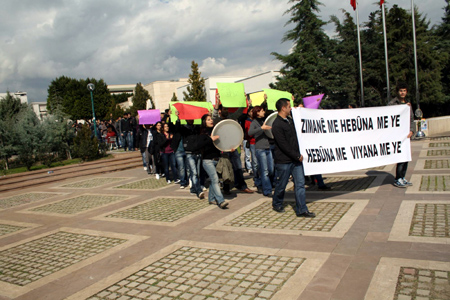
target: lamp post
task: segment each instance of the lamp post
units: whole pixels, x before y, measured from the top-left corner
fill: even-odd
[[[94,135],[97,139],[96,119],[95,116],[94,104],[93,97],[93,92],[95,89],[95,85],[93,83],[89,83],[87,86],[87,88],[90,92],[91,97],[92,111],[93,115],[94,131]]]

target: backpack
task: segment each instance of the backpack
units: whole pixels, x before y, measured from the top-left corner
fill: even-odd
[[[200,150],[200,148],[198,144],[198,135],[190,135],[183,138],[183,146],[186,152],[196,152]]]

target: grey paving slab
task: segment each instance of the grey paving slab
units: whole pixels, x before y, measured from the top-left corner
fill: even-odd
[[[432,175],[428,175],[414,174],[411,176],[410,181],[413,185],[407,188],[405,192],[407,194],[411,194],[415,193],[422,194],[450,194],[450,174],[446,174],[441,170],[440,174],[436,173]]]
[[[125,209],[117,211],[111,214],[106,215],[105,218],[113,218],[132,220],[152,221],[161,222],[174,222],[210,206],[207,201],[203,199],[193,198],[169,197],[160,197],[141,204],[135,205]]]
[[[158,190],[163,188],[170,187],[164,178],[158,179],[151,177],[153,178],[149,178],[142,180],[140,180],[125,184],[114,187],[114,189],[138,190]]]
[[[26,229],[27,227],[13,225],[5,224],[1,224],[0,222],[0,237],[6,235],[13,233],[17,231],[20,231]]]
[[[130,246],[147,238],[136,235],[132,236],[124,234],[111,233],[62,227],[58,230],[52,231],[0,248],[0,296],[15,297],[19,296],[92,263],[115,252]]]
[[[429,143],[429,145],[427,145],[431,148],[440,147],[450,147],[450,142],[432,142],[434,143]]]
[[[23,286],[51,274],[108,249],[125,242],[125,240],[71,233],[69,232],[59,232],[0,252],[0,281],[16,285]]]
[[[285,213],[278,213],[272,210],[272,202],[266,198],[259,200],[224,218],[205,228],[209,229],[237,231],[246,231],[264,233],[270,233],[334,237],[343,236],[369,201],[363,199],[353,200],[316,201],[308,204],[309,211],[316,213],[316,218],[307,218],[297,217],[294,210],[295,203],[290,201],[285,201]]]
[[[401,267],[397,282],[397,286],[394,298],[395,300],[408,299],[448,299],[450,295],[450,271],[444,270],[438,270],[419,268],[405,267]]]
[[[365,298],[367,300],[389,300],[393,299],[397,300],[408,299],[450,299],[450,263],[446,262],[406,259],[382,258],[374,275]]]
[[[438,237],[446,238],[450,237],[450,203],[447,204],[443,203],[438,204],[430,203],[417,203],[414,208],[414,212],[410,230],[410,236],[431,237]]]
[[[87,180],[84,180],[67,184],[62,185],[57,188],[73,188],[86,189],[98,187],[108,184],[114,183],[114,182],[126,180],[131,178],[111,177],[99,177],[95,178],[91,178]]]
[[[45,205],[30,209],[24,212],[39,213],[49,214],[66,215],[70,215],[82,213],[86,211],[94,209],[98,207],[107,205],[115,202],[124,200],[130,197],[125,196],[101,195],[85,194],[87,195],[82,195],[72,198],[63,200],[58,202]]]
[[[449,222],[450,220],[450,203],[447,201],[404,201],[401,205],[388,239],[394,241],[404,241],[428,243],[450,244]]]
[[[53,197],[60,195],[64,195],[62,194],[55,193],[37,192],[30,192],[32,193],[28,193],[20,194],[4,198],[0,198],[0,209],[5,209],[17,206],[35,202]]]
[[[426,170],[446,170],[450,169],[450,159],[445,158],[443,159],[421,159],[417,160],[417,161],[414,168],[415,171]]]
[[[296,299],[326,259],[327,255],[317,255],[312,253],[297,251],[287,251],[226,245],[180,241],[137,263],[123,272],[126,276],[111,276],[103,281],[72,296],[67,299],[124,299],[136,297],[142,299]]]

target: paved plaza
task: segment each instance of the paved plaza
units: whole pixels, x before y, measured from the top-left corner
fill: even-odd
[[[405,189],[392,186],[395,165],[336,174],[323,174],[324,180],[331,190],[323,191],[312,185],[306,185],[308,206],[318,217],[311,219],[296,217],[292,182],[287,188],[284,214],[271,210],[271,199],[259,194],[246,194],[234,189],[226,198],[230,203],[229,209],[223,210],[190,194],[189,190],[146,173],[142,167],[100,174],[94,174],[28,186],[25,179],[21,188],[0,193],[0,300],[13,299],[29,300],[44,299],[134,299],[249,300],[253,299],[358,300],[413,300],[450,299],[450,136],[412,141],[412,157],[406,176],[414,185]],[[246,183],[255,190],[251,177],[246,176]]]

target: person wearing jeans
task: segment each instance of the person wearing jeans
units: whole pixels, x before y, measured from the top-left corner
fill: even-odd
[[[268,197],[272,197],[272,190],[274,169],[272,153],[270,149],[269,139],[266,135],[264,131],[272,128],[264,123],[265,110],[260,106],[255,106],[253,109],[253,120],[250,126],[249,135],[254,136],[255,140],[256,155],[258,164],[259,175],[260,179],[261,177],[260,184],[257,189],[262,189],[263,195]]]
[[[291,109],[290,100],[285,98],[281,98],[276,103],[278,114],[272,126],[272,131],[275,142],[274,158],[277,177],[274,193],[272,199],[273,210],[280,213],[284,213],[285,211],[283,202],[285,194],[285,189],[289,179],[291,174],[294,180],[296,205],[295,212],[298,217],[314,218],[315,214],[309,211],[306,202],[306,198],[304,174],[302,162],[303,157],[300,153],[295,127],[292,119],[290,116]]]
[[[218,139],[220,136],[211,136],[212,131],[214,124],[212,118],[208,115],[203,115],[202,120],[201,133],[199,137],[199,144],[203,150],[202,153],[202,165],[205,171],[208,175],[210,179],[210,183],[208,197],[209,204],[217,204],[219,208],[224,209],[229,205],[228,202],[225,201],[219,185],[219,178],[216,170],[216,166],[220,157],[221,153],[218,149],[214,146],[213,141]]]

